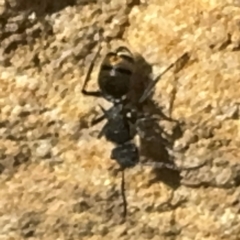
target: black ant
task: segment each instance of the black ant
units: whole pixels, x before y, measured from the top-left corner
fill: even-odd
[[[124,170],[127,168],[133,167],[139,163],[139,153],[138,148],[134,142],[134,139],[137,133],[137,126],[139,121],[147,119],[141,115],[140,115],[134,107],[127,108],[128,103],[127,96],[130,90],[130,83],[134,68],[135,61],[132,54],[128,48],[121,46],[114,51],[107,54],[102,62],[98,78],[99,91],[90,92],[85,89],[90,77],[94,64],[99,53],[100,53],[101,47],[100,46],[88,70],[82,89],[82,93],[87,96],[102,97],[114,104],[110,109],[106,110],[100,105],[103,115],[92,121],[92,126],[106,119],[107,121],[100,132],[98,138],[104,136],[107,140],[112,142],[115,146],[111,152],[111,159],[116,160],[119,165],[122,172],[122,181],[121,186],[124,208],[123,216],[126,217],[127,213],[127,203],[124,188]],[[139,103],[143,103],[148,97],[153,88],[162,75],[166,73],[171,68],[176,65],[179,61],[188,57],[188,53],[185,53],[174,63],[170,65],[148,86],[139,100]],[[165,166],[172,168],[169,164]]]

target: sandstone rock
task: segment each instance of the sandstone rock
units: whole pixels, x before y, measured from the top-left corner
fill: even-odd
[[[0,65],[0,217],[0,239],[103,239],[164,239],[223,239],[234,240],[239,238],[239,148],[240,144],[239,125],[239,76],[240,72],[239,43],[239,22],[240,18],[239,1],[164,1],[80,1],[12,1],[0,1]],[[98,66],[106,50],[122,44],[129,47],[136,55],[142,56],[135,78],[142,78],[136,89],[141,89],[147,85],[148,74],[154,78],[186,51],[191,58],[178,70],[172,69],[157,82],[153,95],[152,106],[149,102],[143,108],[153,116],[160,111],[179,122],[170,122],[165,119],[145,124],[141,129],[143,133],[139,141],[143,163],[159,163],[172,161],[181,171],[163,169],[153,164],[154,168],[144,165],[125,171],[125,192],[129,210],[126,222],[122,222],[121,176],[117,170],[117,163],[110,159],[111,143],[96,137],[104,123],[89,128],[90,119],[99,115],[98,102],[108,107],[104,100],[82,96],[81,89],[84,78],[102,36],[99,32],[103,34],[105,41],[89,82],[89,89],[96,89]]]

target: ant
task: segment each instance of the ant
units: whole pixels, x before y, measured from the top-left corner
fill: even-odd
[[[131,78],[135,68],[135,63],[133,55],[127,47],[121,46],[114,51],[107,53],[101,64],[100,71],[98,77],[99,91],[87,91],[86,86],[88,82],[96,60],[100,52],[101,48],[100,46],[90,65],[82,88],[82,94],[95,97],[102,97],[108,101],[112,102],[113,106],[107,110],[100,105],[103,115],[92,121],[92,126],[106,119],[107,121],[100,132],[98,138],[105,136],[106,139],[116,145],[111,152],[111,159],[116,160],[120,167],[122,174],[121,189],[124,207],[123,216],[125,220],[127,213],[127,203],[125,195],[124,169],[133,167],[139,163],[139,152],[138,148],[134,142],[134,138],[138,132],[137,128],[138,122],[146,120],[145,116],[139,114],[133,106],[129,108],[127,106],[129,102],[128,101],[127,96],[130,90]],[[155,78],[145,90],[138,102],[142,103],[149,97],[150,93],[162,75],[177,64],[180,60],[189,58],[188,53],[184,53],[177,61],[169,65],[160,75]],[[170,166],[169,164],[165,167],[172,168],[177,168],[174,166]]]

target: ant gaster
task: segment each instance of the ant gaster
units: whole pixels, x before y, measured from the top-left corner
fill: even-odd
[[[122,101],[126,99],[130,89],[131,78],[134,71],[134,67],[135,63],[134,58],[132,54],[128,48],[123,46],[118,47],[115,51],[107,53],[101,64],[100,69],[98,76],[98,81],[99,91],[87,91],[86,86],[90,78],[91,73],[96,59],[101,50],[101,46],[100,46],[90,66],[85,79],[82,89],[82,93],[87,96],[102,97],[111,102],[114,103]]]

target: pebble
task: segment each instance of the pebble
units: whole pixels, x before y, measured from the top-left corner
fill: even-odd
[[[36,149],[36,156],[42,158],[48,157],[51,153],[52,146],[50,141],[48,140],[42,140],[38,142],[38,147]]]

